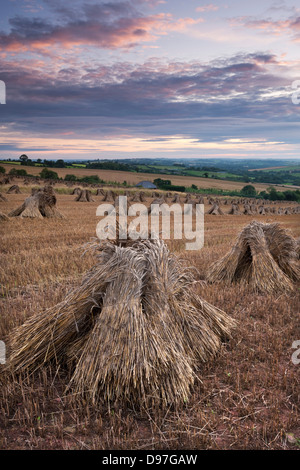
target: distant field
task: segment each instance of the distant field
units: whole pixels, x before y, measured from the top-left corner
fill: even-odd
[[[139,173],[121,171],[78,168],[56,168],[52,169],[63,179],[67,174],[73,174],[77,177],[81,177],[93,175],[97,175],[102,179],[106,181],[114,181],[122,184],[125,180],[130,185],[135,185],[139,182],[145,180],[152,181],[157,178],[163,178],[171,180],[172,184],[177,185],[190,186],[193,184],[200,188],[213,188],[227,190],[240,190],[248,183],[221,180],[210,178],[204,178],[193,176],[182,176],[178,175]],[[29,174],[39,175],[41,168],[37,167],[24,167]],[[252,184],[258,191],[262,191],[269,187],[271,184],[257,183]],[[5,167],[7,174],[14,165],[10,164],[4,164],[1,166]],[[285,190],[288,188],[284,185],[275,185],[278,190]]]
[[[282,171],[297,170],[299,169],[300,171],[300,165],[293,165],[291,166],[279,166],[269,167],[263,168],[251,169],[247,170],[250,172],[255,171],[266,171],[271,170]]]

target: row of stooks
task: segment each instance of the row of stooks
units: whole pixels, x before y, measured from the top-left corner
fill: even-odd
[[[64,182],[50,179],[43,179],[37,176],[25,177],[14,175],[8,175],[1,179],[0,180],[0,185],[11,183],[15,178],[19,179],[23,178],[23,185],[39,185],[43,184],[49,186],[53,186],[64,183],[68,187],[73,187],[77,182],[69,181]],[[207,203],[211,205],[215,203],[219,205],[224,204],[248,204],[248,203],[264,205],[276,204],[281,201],[274,201],[260,200],[253,198],[246,198],[228,199],[213,198],[211,195],[205,195],[207,198]],[[103,189],[98,183],[80,183],[81,187],[75,187],[71,194],[77,194],[84,188],[90,187],[96,189],[96,195],[105,195],[105,191]],[[161,193],[157,192],[152,192],[151,197],[160,199],[171,198],[173,202],[181,202],[180,194],[176,193],[173,194],[170,192]],[[14,193],[20,193],[20,187],[15,184],[7,189],[7,194]],[[187,193],[184,197],[183,203],[187,203],[192,197],[191,193]],[[196,195],[196,200],[200,203],[204,203],[204,195]],[[140,194],[140,199],[137,195],[137,201],[145,197],[145,192],[141,191]],[[124,194],[131,198],[133,193],[129,191],[125,191]],[[112,189],[107,193],[111,193],[113,198],[117,197],[116,194]],[[117,185],[109,185],[113,187]]]
[[[8,216],[2,213],[0,215],[0,220],[8,220],[9,217],[35,217],[39,218],[46,217],[53,217],[62,218],[63,216],[56,207],[57,200],[53,186],[48,185],[43,188],[33,188],[31,196],[25,199],[24,203],[19,207],[8,214]],[[214,200],[210,197],[207,202],[213,206],[205,213],[211,215],[223,215],[227,214],[236,215],[253,215],[257,214],[262,215],[271,214],[280,215],[284,215],[300,213],[300,206],[292,206],[283,208],[274,206],[268,207],[260,201],[250,200],[246,199],[242,200],[232,200],[230,210],[226,213],[220,208],[221,201],[218,199]],[[178,193],[174,195],[170,193],[163,194],[153,193],[152,196],[154,198],[151,204],[159,204],[168,203],[168,198],[170,203],[179,203],[190,204],[195,208],[196,204],[204,204],[204,196],[199,196],[194,199],[188,193],[185,197],[183,202]],[[76,196],[75,200],[79,202],[94,202],[93,196],[90,190],[75,188],[72,194]],[[101,188],[97,190],[96,196],[102,196],[102,202],[113,202],[116,208],[118,204],[118,195],[111,190],[105,191]],[[129,197],[130,202],[146,202],[146,194],[142,191],[133,193],[125,192],[125,195]],[[10,188],[10,192],[20,193],[18,185]],[[0,192],[0,200],[5,201],[7,200]],[[243,203],[243,209],[238,205]],[[228,200],[225,200],[223,204],[227,204]]]
[[[74,181],[60,181],[49,179],[44,179],[37,176],[29,176],[25,177],[16,175],[7,175],[0,180],[0,185],[8,184],[12,183],[15,179],[23,179],[23,185],[27,186],[30,185],[47,185],[55,186],[63,183],[67,187],[71,188],[78,184]],[[276,201],[258,200],[254,198],[239,198],[231,200],[227,199],[214,198],[210,195],[206,195],[208,204],[218,203],[219,205],[223,204],[245,204],[252,201],[253,204],[268,205],[280,202],[281,201]],[[71,194],[75,194],[83,188],[92,188],[97,189],[96,195],[100,195],[106,193],[98,183],[91,183],[81,182],[80,187],[76,187]],[[7,193],[12,192],[20,192],[19,185],[14,185],[8,189]],[[161,193],[156,192],[152,192],[151,197],[158,198],[163,197]],[[186,202],[192,197],[190,193],[184,196]],[[203,196],[197,194],[196,198],[203,201]],[[172,197],[172,193],[168,192],[164,194],[167,197]],[[132,196],[131,192],[125,190],[125,195]],[[116,187],[117,183],[112,185],[107,184],[104,186],[111,186]],[[174,199],[180,197],[178,194],[174,194]],[[114,191],[110,191],[115,195]],[[141,193],[144,194],[143,190]]]
[[[176,256],[170,253],[163,240],[117,241],[91,245],[98,253],[98,262],[84,277],[80,285],[71,291],[62,302],[29,318],[24,324],[14,330],[9,337],[9,358],[6,368],[7,376],[32,373],[44,368],[58,368],[65,370],[68,378],[66,387],[71,399],[114,405],[129,404],[137,409],[165,407],[186,403],[192,391],[192,387],[201,375],[201,364],[212,360],[220,350],[221,344],[237,326],[231,316],[201,298],[196,292],[196,278],[194,272],[181,264]],[[226,286],[235,283],[243,284],[256,291],[271,293],[290,293],[299,279],[299,246],[290,233],[277,224],[265,224],[254,221],[239,234],[233,247],[223,258],[213,264],[206,275],[207,283],[222,283]]]

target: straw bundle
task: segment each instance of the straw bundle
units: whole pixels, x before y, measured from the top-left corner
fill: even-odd
[[[2,201],[6,202],[7,200],[7,199],[1,192],[0,195],[0,201]]]
[[[153,205],[159,205],[159,206],[166,203],[164,197],[159,197],[161,198],[154,199],[151,203],[148,209],[148,214],[150,214],[154,209]]]
[[[80,187],[75,187],[72,192],[71,195],[79,195],[81,192],[82,191]]]
[[[105,196],[105,193],[103,189],[102,188],[98,188],[96,194],[96,196],[101,196],[99,195]]]
[[[120,212],[120,197],[116,197],[115,201],[113,205],[114,209],[115,207],[116,214],[119,214]],[[130,205],[128,201],[128,199],[127,198],[125,206],[123,206],[123,208],[124,210],[126,205],[127,214],[130,206]],[[110,213],[111,213],[111,211],[107,212]]]
[[[115,193],[113,191],[109,190],[107,190],[102,200],[103,201],[110,202],[114,202],[116,197]]]
[[[83,189],[78,193],[76,199],[75,197],[75,201],[80,202],[94,202],[94,199],[92,198],[92,194],[90,190]]]
[[[189,213],[196,214],[197,212],[197,207],[199,204],[200,203],[196,200],[194,200],[190,199],[184,206],[184,214],[191,214]]]
[[[270,224],[264,224],[264,231],[269,249],[272,256],[279,267],[288,277],[294,281],[300,280],[300,270],[299,265],[297,262],[297,240],[294,239],[290,231],[282,227],[277,223]]]
[[[155,199],[151,202],[151,206],[153,204],[160,204],[158,205],[163,204],[165,203],[165,201],[164,197],[160,197],[160,198]]]
[[[212,207],[213,208],[210,208],[207,212],[207,214],[214,215],[224,215],[224,213],[219,206],[219,204],[218,203],[214,203]]]
[[[198,198],[196,200],[197,204],[204,204],[204,197],[202,196],[198,196]]]
[[[18,185],[13,185],[7,190],[7,194],[9,194],[13,193],[17,194],[21,193],[20,189]]]
[[[176,193],[173,198],[171,202],[174,203],[181,203],[180,196],[178,193]]]
[[[241,215],[241,213],[239,209],[239,206],[237,204],[233,203],[232,202],[232,206],[229,212],[228,213],[228,214],[233,215]]]
[[[253,215],[253,213],[249,204],[244,204],[244,209],[243,213],[246,215]]]
[[[11,183],[14,177],[12,176],[8,176],[4,177],[1,181],[1,184],[7,184]]]
[[[223,281],[226,283],[231,283],[240,282],[248,284],[258,291],[272,292],[281,291],[291,291],[294,287],[292,281],[296,280],[300,278],[300,271],[297,262],[296,245],[295,241],[288,231],[280,227],[278,223],[266,224],[254,221],[245,227],[239,235],[234,246],[223,258],[212,265],[207,275],[207,280],[212,283]]]
[[[250,205],[250,209],[253,214],[257,214],[257,206],[255,203]]]
[[[134,193],[134,194],[131,199],[131,202],[145,202],[145,193],[143,192],[138,192]]]
[[[260,205],[258,208],[258,214],[263,215],[267,214],[266,213],[265,209],[263,205]]]
[[[300,236],[296,241],[297,245],[296,246],[296,252],[299,260],[300,258]]]
[[[42,218],[44,217],[49,218],[63,218],[63,215],[57,210],[56,205],[56,197],[53,189],[51,186],[47,186],[42,189],[37,189],[32,195],[25,199],[24,203],[19,207],[9,213],[9,217],[17,217]]]
[[[1,212],[0,213],[0,221],[8,221],[9,219],[9,217],[5,214]]]
[[[185,204],[187,204],[191,202],[192,198],[191,194],[189,193],[187,194],[186,195],[184,201]]]
[[[74,391],[77,397],[83,397],[95,403],[100,400],[110,403],[130,402],[137,406],[166,406],[176,403],[182,403],[188,398],[200,364],[212,358],[218,352],[223,338],[229,335],[235,323],[225,313],[198,297],[193,290],[194,280],[190,272],[182,267],[177,259],[170,254],[165,244],[160,240],[134,242],[124,247],[107,243],[100,255],[99,262],[85,277],[79,287],[69,294],[62,303],[29,319],[11,335],[11,355],[9,365],[15,371],[35,371],[49,362],[68,367],[71,373],[68,389]]]

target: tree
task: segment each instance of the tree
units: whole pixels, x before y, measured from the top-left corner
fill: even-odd
[[[21,162],[21,165],[30,165],[32,164],[32,160],[28,158],[28,156],[24,154],[22,154],[19,158]]]
[[[46,159],[44,159],[43,164],[45,167],[52,167],[54,166],[54,162],[50,160],[49,161]]]
[[[255,197],[257,195],[255,187],[251,185],[247,185],[243,187],[241,191],[242,195],[248,197]]]
[[[263,199],[267,199],[269,198],[269,194],[265,191],[261,191],[259,194],[259,196]]]
[[[6,171],[4,167],[2,166],[0,166],[0,173],[4,174]]]
[[[277,190],[273,187],[269,188],[267,188],[269,192],[269,199],[273,201],[278,200],[284,200],[285,198],[283,193],[281,192],[277,192]]]
[[[24,154],[23,154],[18,158],[20,159],[22,163],[26,164],[28,160],[28,156]]]
[[[59,168],[65,168],[65,164],[64,160],[60,159],[58,160],[54,163],[54,167]]]

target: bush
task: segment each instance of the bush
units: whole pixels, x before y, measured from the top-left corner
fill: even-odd
[[[247,185],[242,188],[241,193],[243,196],[250,197],[255,197],[257,193],[255,187],[251,185]]]
[[[288,191],[283,191],[283,194],[285,198],[285,200],[290,201],[300,201],[300,193],[299,191],[295,191],[287,190]]]
[[[24,169],[19,169],[13,168],[9,171],[9,175],[16,176],[27,176],[27,171]]]
[[[0,166],[0,172],[1,174],[5,174],[6,171],[4,167]]]
[[[47,168],[43,168],[43,169],[40,173],[41,178],[46,179],[59,179],[58,174],[54,171],[50,170]]]
[[[158,179],[154,179],[154,181],[153,181],[156,186],[161,189],[165,189],[166,186],[170,186],[171,184],[171,180],[164,180],[160,178],[156,178]]]
[[[100,179],[98,175],[89,175],[91,176],[86,176],[79,179],[78,181],[83,182],[90,184],[94,184],[105,183],[105,181],[101,179]]]
[[[67,181],[76,181],[77,179],[75,175],[71,174],[67,174],[66,176],[65,174],[64,180]]]
[[[185,186],[169,185],[165,185],[160,188],[161,189],[168,191],[172,191],[185,192],[186,190]]]

